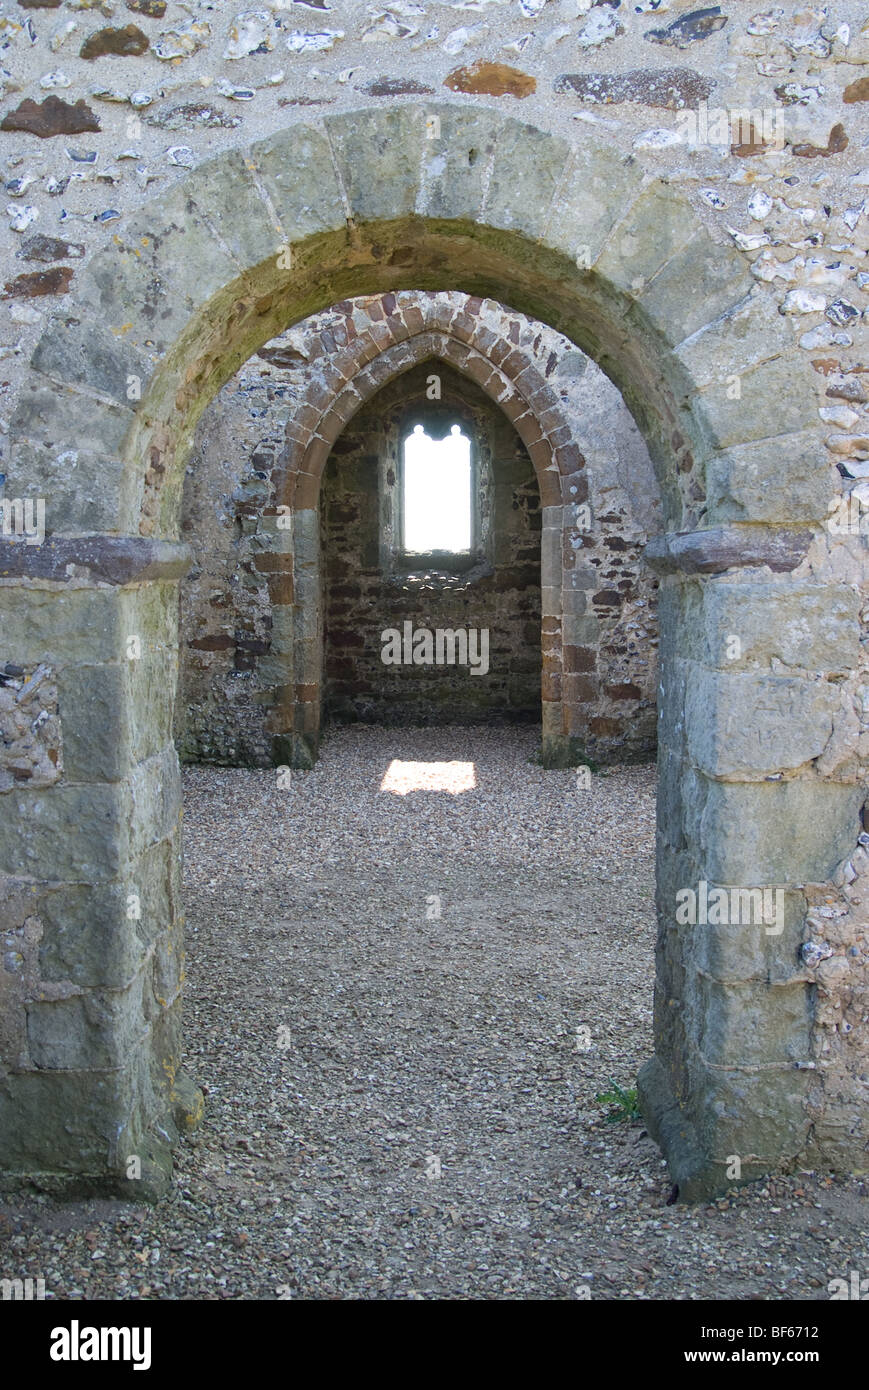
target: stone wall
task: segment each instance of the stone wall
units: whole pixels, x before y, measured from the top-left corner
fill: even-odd
[[[325,648],[324,707],[331,717],[391,723],[471,723],[497,719],[540,720],[541,638],[540,545],[542,522],[539,489],[528,452],[505,417],[480,391],[447,367],[425,362],[383,389],[352,421],[334,447],[323,477],[324,636]],[[389,563],[384,533],[395,534],[395,516],[384,512],[385,500],[394,508],[402,421],[412,405],[431,413],[425,385],[436,371],[444,419],[457,419],[476,448],[487,537],[484,560],[468,572],[397,567]],[[470,666],[383,664],[381,635],[386,628],[403,631],[408,620],[414,628],[487,631],[488,670],[472,676]]]

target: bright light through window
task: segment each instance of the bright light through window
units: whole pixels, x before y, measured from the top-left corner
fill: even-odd
[[[430,439],[421,424],[417,424],[404,443],[404,550],[410,552],[468,552],[471,546],[471,474],[470,439],[463,434],[459,425],[453,425],[449,434],[441,440]]]

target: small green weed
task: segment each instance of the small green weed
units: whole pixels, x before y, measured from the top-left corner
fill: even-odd
[[[608,1107],[610,1112],[605,1117],[608,1123],[630,1122],[641,1118],[638,1102],[636,1087],[624,1089],[610,1078],[610,1089],[595,1096],[597,1102]]]

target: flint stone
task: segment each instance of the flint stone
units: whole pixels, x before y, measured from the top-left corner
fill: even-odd
[[[620,74],[592,72],[560,75],[554,82],[554,90],[558,93],[572,92],[585,101],[606,104],[628,102],[671,110],[680,110],[687,107],[693,108],[710,97],[716,82],[688,68],[665,68],[661,69],[633,69]]]
[[[47,270],[22,274],[5,284],[3,298],[27,299],[52,295],[61,295],[67,293],[74,273],[72,268],[56,266]]]
[[[39,104],[30,98],[24,99],[16,109],[7,113],[0,125],[0,130],[23,131],[45,139],[58,135],[69,135],[101,130],[99,120],[82,98],[71,104],[51,94]]]

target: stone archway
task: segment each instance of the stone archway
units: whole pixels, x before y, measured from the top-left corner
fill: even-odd
[[[312,586],[306,577],[319,569],[318,497],[323,470],[335,440],[357,412],[384,386],[416,365],[429,360],[448,364],[473,381],[502,409],[528,450],[540,490],[543,519],[541,557],[545,593],[541,641],[542,668],[543,760],[548,765],[569,766],[572,739],[580,733],[577,721],[571,722],[561,690],[565,659],[569,670],[576,653],[562,642],[563,589],[573,576],[564,568],[563,551],[566,507],[576,520],[576,508],[587,499],[586,461],[567,427],[556,392],[523,359],[511,372],[508,350],[500,343],[487,343],[491,358],[479,350],[480,326],[461,312],[442,324],[428,322],[418,308],[414,316],[423,321],[409,325],[398,315],[384,323],[378,355],[371,357],[371,333],[356,340],[329,365],[346,376],[345,384],[334,392],[315,425],[291,424],[278,495],[293,517],[293,557],[302,557],[297,570],[294,563],[294,593],[308,597]],[[294,762],[309,765],[319,734],[321,680],[319,643],[312,638],[314,619],[309,602],[295,603],[292,704],[279,714],[289,743],[288,754]]]
[[[75,309],[47,329],[32,358],[33,382],[12,419],[11,489],[47,498],[47,540],[39,547],[3,541],[1,570],[7,658],[26,670],[47,662],[56,686],[57,749],[34,783],[4,791],[0,846],[7,920],[20,936],[21,967],[4,976],[4,1069],[0,1092],[0,1165],[7,1176],[38,1174],[45,1184],[131,1194],[130,1154],[143,1159],[138,1192],[158,1187],[171,1167],[171,1142],[196,1110],[195,1094],[179,1070],[183,960],[178,872],[180,797],[171,728],[177,583],[188,556],[177,540],[181,477],[194,423],[214,392],[251,353],[289,324],[352,293],[449,287],[507,302],[565,332],[614,379],[640,427],[659,471],[669,530],[652,557],[666,574],[662,594],[656,1059],[642,1072],[643,1109],[685,1198],[724,1188],[732,1154],[747,1178],[799,1157],[865,1167],[863,1117],[847,1130],[825,1110],[824,1078],[811,1059],[813,983],[800,957],[808,881],[824,881],[857,843],[862,792],[855,778],[816,766],[829,741],[835,699],[829,677],[857,665],[856,594],[814,581],[806,558],[821,532],[829,491],[810,375],[770,297],[754,284],[744,256],[711,240],[688,201],[607,146],[567,142],[484,108],[445,104],[329,115],[207,162],[131,220],[82,271]],[[757,923],[711,933],[676,920],[676,892],[701,882],[751,888],[780,885],[786,902],[781,931],[773,936]],[[782,673],[781,654],[799,621],[797,673]],[[782,456],[790,460],[787,490],[776,486]],[[725,388],[735,372],[742,387],[737,401]],[[776,400],[776,435],[770,436],[769,400]]]

